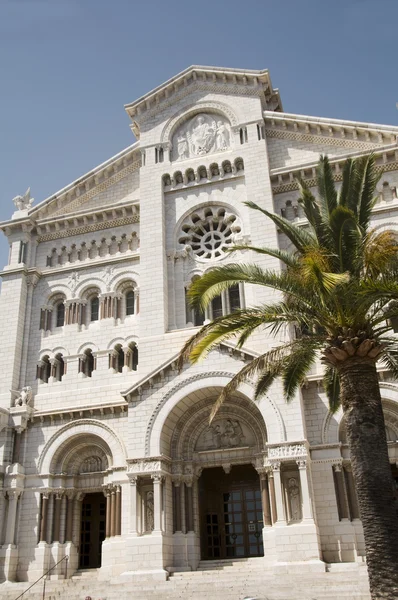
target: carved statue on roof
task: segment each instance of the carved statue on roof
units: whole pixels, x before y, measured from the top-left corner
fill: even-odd
[[[30,197],[30,187],[29,187],[23,196],[19,195],[13,198],[13,202],[18,211],[27,210],[32,207],[31,206],[33,202],[34,199]]]

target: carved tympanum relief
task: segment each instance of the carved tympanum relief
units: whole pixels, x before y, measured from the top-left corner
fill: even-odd
[[[225,118],[219,115],[211,115],[203,113],[195,116],[178,128],[173,137],[172,148],[173,148],[172,155],[173,160],[183,160],[194,157],[206,155],[215,152],[225,151],[230,148],[231,140],[231,134],[229,124]]]
[[[220,419],[215,421],[204,430],[199,437],[195,449],[196,451],[213,450],[231,448],[235,448],[253,445],[253,435],[246,426],[236,419],[231,418],[229,419]]]
[[[87,473],[101,472],[103,469],[102,461],[100,457],[96,456],[90,456],[85,459],[84,460],[80,468],[80,474]]]

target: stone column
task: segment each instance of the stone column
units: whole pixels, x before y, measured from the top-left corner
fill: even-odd
[[[285,513],[284,509],[282,489],[280,469],[280,461],[272,465],[273,470],[274,490],[275,494],[276,512],[276,524],[282,525],[286,525]]]
[[[66,523],[66,527],[65,542],[72,542],[73,530],[73,504],[74,492],[67,492],[66,496],[67,498],[67,510]]]
[[[104,494],[106,498],[106,530],[105,534],[106,538],[110,538],[111,520],[111,504],[110,493],[110,489],[111,488],[107,487],[104,490]]]
[[[114,537],[115,536],[116,524],[116,492],[115,487],[112,486],[110,494],[110,537]]]
[[[301,488],[301,492],[303,505],[303,521],[313,521],[313,517],[312,510],[310,494],[309,489],[309,482],[307,468],[307,462],[304,460],[298,460],[297,463],[299,470]]]
[[[49,497],[48,493],[43,493],[42,496],[41,511],[41,515],[40,538],[39,542],[47,542],[47,525],[48,507],[48,503]]]
[[[21,493],[21,490],[7,490],[8,504],[8,514],[6,524],[5,545],[14,545],[15,535],[16,522],[17,506],[18,499]]]
[[[137,535],[137,490],[138,476],[129,476],[130,484],[130,505],[129,528],[129,532],[134,535]]]
[[[360,515],[358,502],[355,485],[353,477],[351,464],[349,464],[344,466],[344,471],[347,488],[348,497],[350,513],[351,520],[356,519],[360,519]]]
[[[116,502],[115,511],[116,513],[115,518],[116,522],[115,527],[115,535],[121,535],[121,488],[119,484],[116,488],[116,499],[115,504]]]
[[[348,499],[346,491],[344,476],[343,468],[341,463],[340,463],[333,466],[334,476],[336,491],[338,511],[340,520],[349,518],[349,512]]]
[[[74,503],[73,534],[73,541],[77,547],[80,543],[81,514],[82,512],[82,502],[85,496],[85,492],[77,492]]]
[[[159,474],[153,474],[152,477],[153,482],[154,502],[154,532],[161,532],[161,519],[162,507],[161,503],[162,497],[161,491],[162,481],[163,477]]]
[[[54,495],[54,516],[53,521],[54,525],[53,526],[53,542],[60,542],[60,528],[61,506],[63,492],[56,492]]]
[[[194,531],[194,525],[193,502],[193,496],[192,481],[186,483],[186,520],[187,532]]]
[[[181,500],[180,481],[176,479],[173,483],[173,504],[174,528],[174,532],[181,532]]]
[[[67,506],[67,497],[65,492],[62,496],[61,505],[60,526],[60,533],[59,540],[62,545],[66,542],[66,528]]]
[[[186,501],[185,488],[185,484],[182,480],[180,487],[181,499],[180,503],[181,511],[181,532],[185,534],[187,530],[186,525]]]
[[[268,480],[267,473],[263,472],[260,475],[260,480],[262,501],[263,517],[263,522],[264,526],[272,526],[271,512],[270,499],[268,484]]]

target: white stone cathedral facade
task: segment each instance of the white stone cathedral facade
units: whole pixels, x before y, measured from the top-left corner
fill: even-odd
[[[265,302],[273,296],[270,290],[240,285],[214,300],[204,316],[188,307],[185,295],[193,279],[217,265],[257,260],[264,268],[281,268],[277,260],[246,251],[230,254],[223,251],[236,242],[285,248],[288,242],[271,222],[243,205],[248,199],[305,227],[295,176],[315,186],[315,169],[320,153],[328,154],[337,183],[345,160],[374,151],[378,168],[383,171],[373,218],[375,228],[398,228],[398,127],[287,114],[267,72],[194,66],[125,107],[137,142],[47,199],[34,204],[29,193],[14,198],[15,213],[0,225],[9,242],[9,259],[1,274],[0,435],[0,581],[32,581],[68,555],[68,577],[80,569],[97,569],[97,579],[147,577],[166,578],[169,571],[196,570],[205,561],[264,556],[264,569],[325,569],[326,563],[357,563],[364,561],[364,543],[341,412],[330,417],[320,379],[322,370],[319,364],[291,404],[286,402],[278,382],[260,403],[253,402],[253,387],[248,381],[221,409],[210,428],[209,411],[220,390],[248,360],[278,343],[266,331],[239,350],[226,342],[197,365],[176,369],[176,358],[185,340],[206,320],[236,308]],[[398,387],[384,371],[379,372],[388,433],[393,485],[398,474]],[[53,572],[62,578],[66,572],[62,561]]]

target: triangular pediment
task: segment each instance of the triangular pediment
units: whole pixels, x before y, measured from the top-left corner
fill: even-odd
[[[248,94],[253,93],[261,98],[263,108],[275,111],[282,111],[282,105],[278,90],[273,88],[268,70],[247,70],[230,68],[210,67],[194,65],[179,73],[167,81],[131,103],[125,105],[125,109],[133,123],[131,128],[138,139],[140,135],[140,123],[154,114],[176,102],[182,96],[186,96],[195,89],[200,88],[207,92],[230,94]]]
[[[141,162],[137,143],[97,167],[39,204],[29,211],[29,217],[34,219],[39,226],[60,218],[79,216],[84,213],[104,209],[133,202],[139,200],[139,170]]]
[[[177,365],[178,361],[179,353],[176,353],[166,361],[157,367],[142,379],[135,383],[130,388],[120,393],[124,398],[129,399],[136,395],[141,395],[144,389],[149,387],[150,389],[154,384],[154,383],[164,379],[166,374],[171,371],[175,372],[176,378],[179,374]],[[212,352],[226,353],[238,360],[245,362],[257,357],[258,353],[246,348],[238,348],[229,342],[223,342]]]

